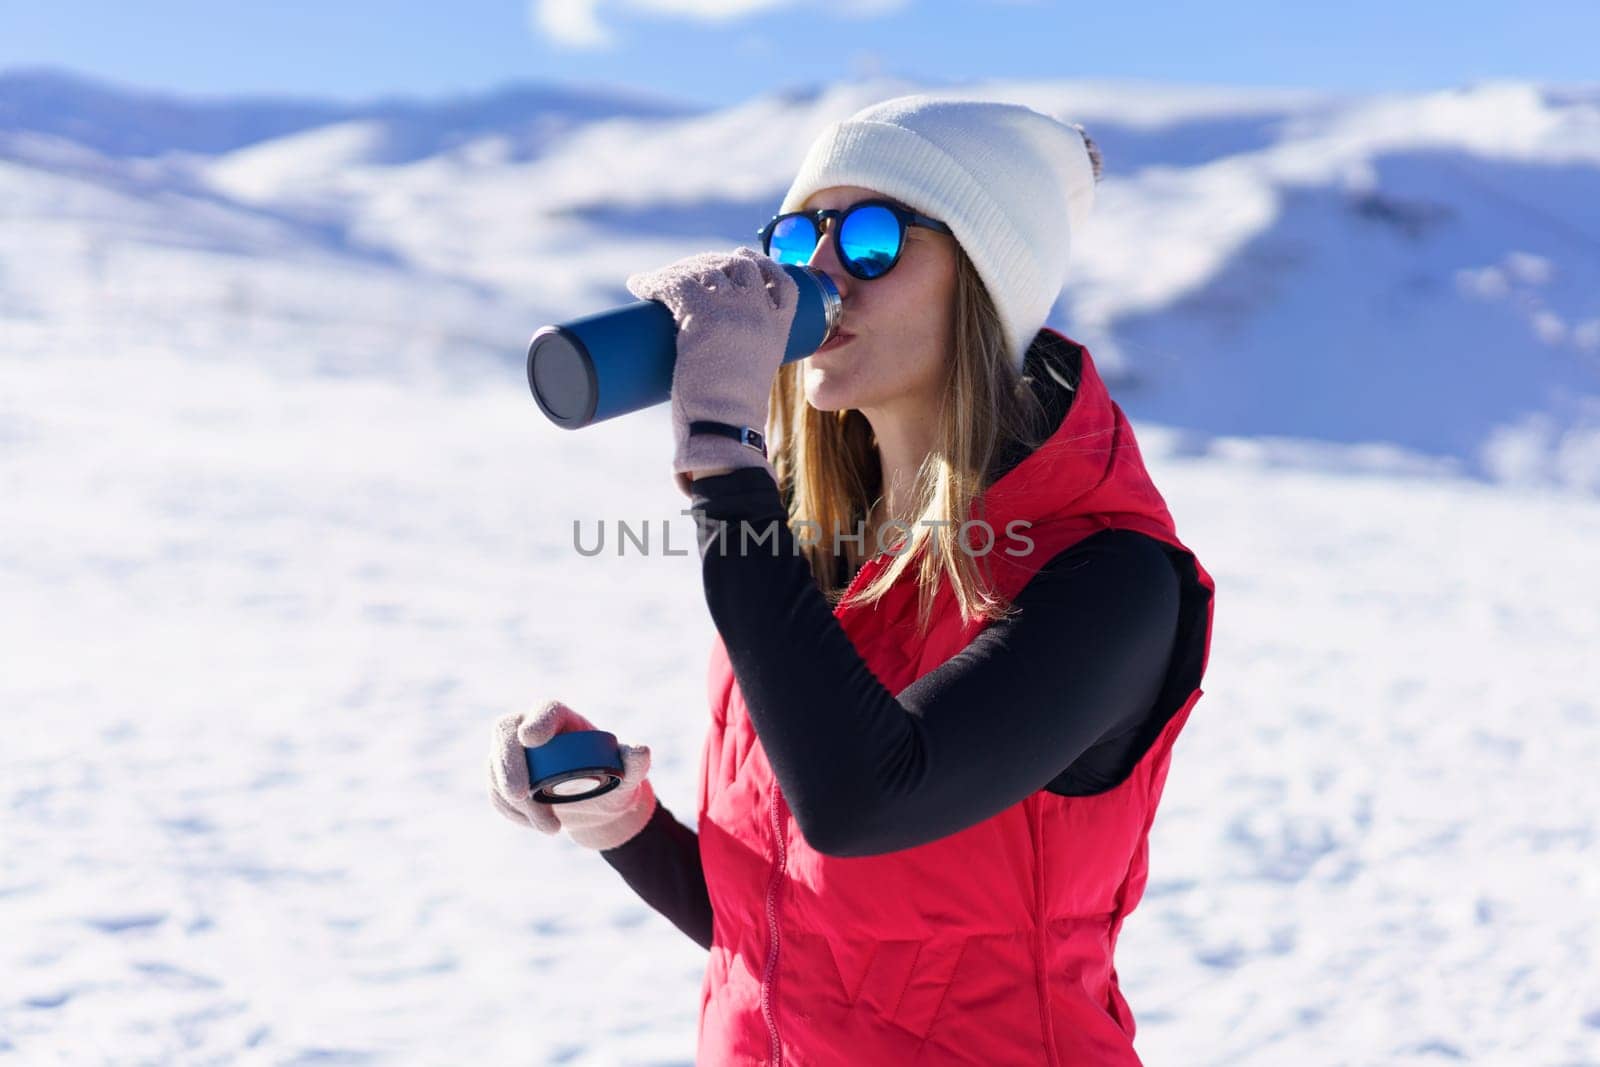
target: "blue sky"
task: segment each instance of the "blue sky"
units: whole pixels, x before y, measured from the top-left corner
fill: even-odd
[[[639,88],[705,104],[739,100],[769,89],[879,71],[944,82],[993,77],[1112,77],[1175,83],[1369,90],[1433,88],[1492,76],[1597,85],[1600,4],[1592,0],[1459,0],[1455,3],[1352,0],[1336,5],[1301,5],[1272,0],[1076,4],[1055,0],[835,0],[827,5],[776,0],[455,0],[449,3],[383,3],[376,0],[290,0],[269,4],[222,4],[209,0],[0,0],[0,69],[53,65],[125,84],[205,94],[267,91],[348,99],[474,91],[526,79]]]

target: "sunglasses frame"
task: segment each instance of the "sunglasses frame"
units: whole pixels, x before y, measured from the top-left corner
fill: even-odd
[[[953,236],[953,231],[944,223],[882,198],[867,198],[842,209],[823,209],[789,212],[775,215],[756,232],[762,243],[763,254],[770,256],[770,240],[778,224],[786,218],[803,217],[811,221],[817,234],[817,243],[831,238],[836,259],[851,276],[864,281],[876,280],[887,276],[898,263],[906,247],[906,231],[909,226],[917,226]],[[845,217],[857,210],[869,206],[880,206],[889,210],[896,220],[898,227],[897,247],[894,256],[878,274],[864,275],[858,272],[851,259],[844,254],[841,244],[841,235]],[[830,219],[835,220],[832,226],[824,225]]]

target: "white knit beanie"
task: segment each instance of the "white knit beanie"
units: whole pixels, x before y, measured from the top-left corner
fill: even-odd
[[[1020,371],[1028,347],[1048,317],[1066,279],[1073,235],[1089,216],[1095,196],[1093,164],[1080,130],[1022,105],[912,93],[877,103],[825,128],[812,143],[778,212],[797,211],[813,192],[837,185],[861,186],[886,195],[947,224],[975,266],[1003,321],[1013,363]]]

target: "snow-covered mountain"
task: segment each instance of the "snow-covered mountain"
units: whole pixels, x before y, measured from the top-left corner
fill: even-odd
[[[492,92],[441,99],[386,98],[363,104],[334,103],[315,99],[251,98],[197,99],[175,94],[119,87],[51,69],[0,70],[0,130],[52,134],[114,158],[150,157],[177,151],[216,155],[316,128],[347,122],[371,122],[381,129],[374,160],[400,164],[433,155],[480,136],[495,135],[513,144],[512,158],[529,160],[570,127],[609,117],[685,116],[705,109],[696,105],[619,90],[547,84],[517,85]]]
[[[1117,382],[1128,411],[1190,432],[1187,447],[1205,449],[1217,435],[1357,446],[1374,461],[1600,489],[1600,93],[1496,80],[1432,93],[1350,97],[1304,92],[1176,91],[1159,86],[1066,81],[972,86],[1085,124],[1104,151],[1108,172],[1052,323],[1088,344]],[[533,326],[625,301],[625,274],[707,246],[754,241],[817,128],[865,103],[922,86],[885,78],[762,96],[719,111],[543,86],[444,102],[186,101],[37,72],[0,76],[1,309],[14,321],[174,313],[211,320],[356,317],[407,336],[455,337],[514,358]],[[66,308],[73,294],[93,290],[99,310]]]
[[[821,124],[918,84],[882,79],[774,92],[716,112],[550,86],[451,102],[188,101],[35,72],[0,77],[0,1064],[259,1063],[689,1065],[705,954],[646,906],[592,853],[502,820],[484,794],[489,727],[499,714],[557,696],[629,743],[649,744],[661,802],[692,827],[711,626],[688,545],[695,535],[669,476],[670,432],[662,406],[572,433],[549,425],[526,392],[522,349],[535,327],[626,301],[625,275],[704,248],[751,242]],[[1216,628],[1204,696],[1178,745],[1151,843],[1151,883],[1118,942],[1118,970],[1149,1065],[1600,1064],[1600,778],[1600,566],[1600,92],[1495,81],[1431,93],[1357,97],[1063,81],[966,86],[1083,122],[1103,149],[1108,172],[1052,324],[1088,344],[1126,411],[1182,536],[1217,580]],[[651,526],[653,555],[575,552],[574,521],[590,543],[600,522]]]

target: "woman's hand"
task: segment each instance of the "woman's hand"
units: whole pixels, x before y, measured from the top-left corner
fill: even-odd
[[[552,699],[535,711],[506,714],[494,724],[489,761],[489,796],[496,809],[512,821],[554,836],[565,826],[573,842],[598,851],[615,847],[631,839],[648,823],[656,808],[656,797],[647,776],[652,758],[648,746],[619,745],[625,772],[619,785],[604,794],[589,799],[552,805],[534,801],[523,749],[543,745],[559,733],[597,729],[588,720],[559,701]]]
[[[771,387],[785,352],[798,303],[798,285],[776,261],[750,247],[741,246],[732,252],[709,252],[687,257],[657,270],[630,275],[626,288],[638,298],[659,300],[671,310],[678,325],[676,358],[671,389],[671,407],[675,444],[673,466],[680,489],[689,496],[689,480],[696,472],[762,465],[776,478],[775,469],[759,450],[723,435],[687,432],[690,421],[705,419],[753,429],[765,436]]]

